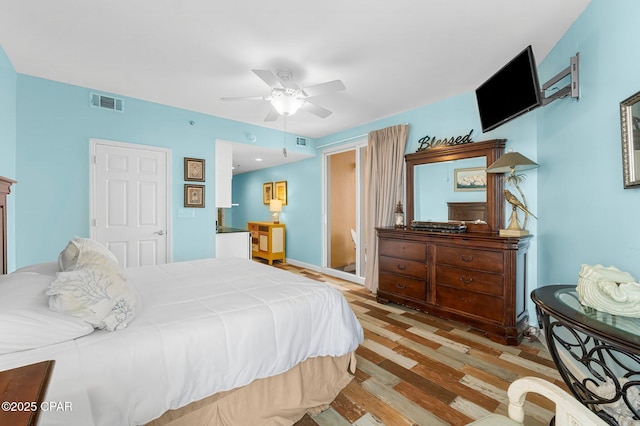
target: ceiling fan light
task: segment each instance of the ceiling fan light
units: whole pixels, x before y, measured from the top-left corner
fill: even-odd
[[[279,114],[286,116],[294,115],[300,108],[304,104],[304,100],[289,96],[280,96],[271,100],[271,103]]]

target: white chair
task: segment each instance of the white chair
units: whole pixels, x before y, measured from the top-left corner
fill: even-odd
[[[343,270],[350,273],[355,273],[356,268],[356,264],[354,263],[350,263],[349,265],[345,266]],[[354,250],[358,249],[357,248],[357,234],[355,230],[351,229],[350,231],[352,240],[354,244]]]
[[[571,395],[552,383],[536,377],[524,377],[514,381],[509,387],[507,393],[509,398],[508,417],[497,414],[492,414],[469,424],[476,426],[510,426],[523,425],[524,417],[524,404],[527,393],[532,392],[543,396],[555,403],[555,426],[599,426],[607,424],[593,412],[583,405]]]

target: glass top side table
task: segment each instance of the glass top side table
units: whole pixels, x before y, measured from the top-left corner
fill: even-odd
[[[544,329],[546,342],[554,362],[565,382],[574,396],[609,424],[616,425],[640,420],[640,319],[609,314],[582,305],[579,301],[575,285],[554,285],[538,288],[531,293],[531,298],[536,305],[540,326]]]

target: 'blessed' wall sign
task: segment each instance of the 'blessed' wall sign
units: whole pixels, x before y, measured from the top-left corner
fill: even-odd
[[[436,139],[436,137],[426,136],[418,140],[419,146],[416,152],[420,152],[421,151],[438,146],[451,146],[473,142],[471,136],[473,129],[466,135],[441,139]]]

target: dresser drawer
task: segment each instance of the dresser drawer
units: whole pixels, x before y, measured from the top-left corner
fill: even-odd
[[[426,244],[418,242],[412,242],[397,240],[390,240],[380,239],[378,250],[380,255],[396,257],[411,260],[422,261],[426,261]]]
[[[426,292],[426,286],[425,281],[410,278],[384,272],[379,272],[379,290],[419,300],[425,300]]]
[[[503,322],[503,299],[501,298],[472,292],[450,287],[437,285],[436,288],[436,304],[443,307],[461,312],[478,316],[482,318],[499,322]]]
[[[427,266],[425,262],[412,261],[399,258],[384,256],[379,256],[379,271],[389,272],[397,274],[400,274],[424,280],[426,277],[426,270]]]
[[[504,252],[473,249],[462,247],[436,246],[436,263],[480,270],[497,273],[502,273],[504,269]]]
[[[482,271],[452,267],[447,265],[437,264],[435,273],[437,284],[442,284],[468,291],[479,291],[485,293],[493,294],[500,297],[503,293],[503,276],[499,274],[490,273]]]

